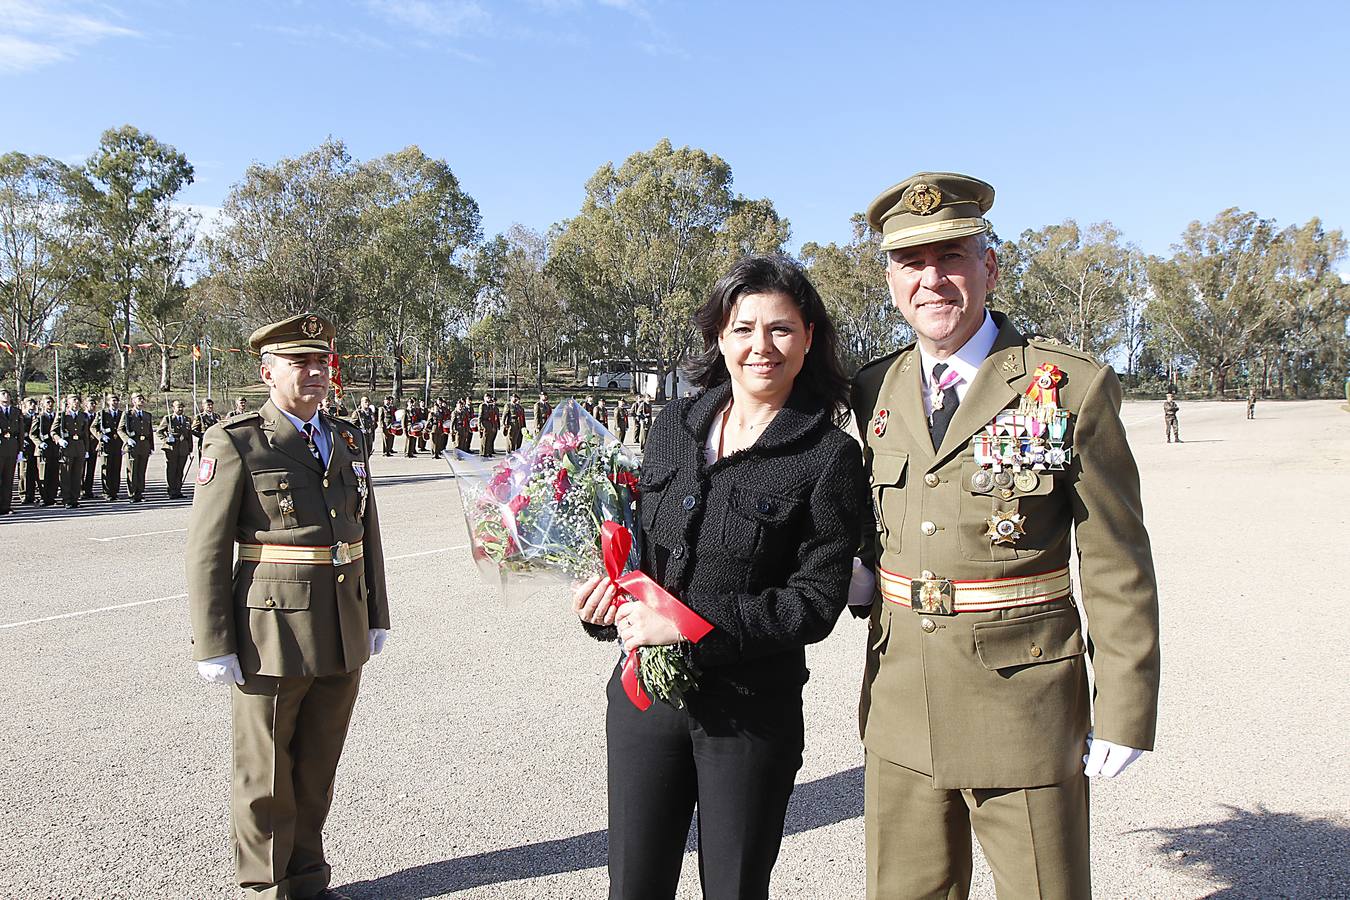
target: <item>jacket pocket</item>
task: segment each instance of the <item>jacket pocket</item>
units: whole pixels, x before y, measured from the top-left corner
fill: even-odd
[[[1063,492],[1056,493],[1057,475],[1051,472],[1037,472],[1035,485],[1020,487],[1014,482],[996,485],[994,473],[984,469],[974,459],[965,459],[962,466],[959,519],[959,544],[964,558],[979,561],[1008,561],[1033,558],[1065,539],[1071,518],[1065,506]],[[1020,515],[1023,531],[1010,543],[996,543],[989,535],[990,522],[995,512]]]
[[[639,516],[643,530],[651,535],[669,538],[668,529],[662,529],[661,509],[672,479],[675,473],[673,469],[643,466],[639,474],[638,494],[639,504]],[[667,543],[667,539],[660,542]]]
[[[790,523],[804,504],[800,499],[733,485],[730,494],[728,508],[723,518],[722,541],[728,552],[745,559],[754,558],[770,534]]]
[[[251,609],[289,611],[310,609],[310,582],[254,578],[248,586],[244,604]]]
[[[252,472],[252,480],[258,501],[269,520],[269,530],[278,530],[297,526],[294,492],[295,486],[293,473],[281,471]]]
[[[978,623],[973,626],[974,637],[977,653],[984,667],[992,671],[1013,667],[1042,664],[1083,655],[1085,651],[1078,612],[1074,606],[1007,620]]]
[[[908,453],[874,451],[871,466],[871,490],[874,515],[878,532],[885,532],[885,545],[893,552],[898,552],[901,547],[906,509],[906,488]]]

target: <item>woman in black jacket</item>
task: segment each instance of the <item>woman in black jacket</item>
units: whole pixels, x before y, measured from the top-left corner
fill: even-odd
[[[804,646],[827,637],[845,605],[866,494],[859,444],[837,426],[846,413],[847,383],[838,363],[835,331],[814,288],[797,265],[781,257],[745,258],[718,282],[694,319],[706,346],[692,374],[702,393],[668,403],[651,427],[639,485],[643,571],[714,626],[706,638],[681,648],[701,673],[682,710],[662,702],[640,712],[623,693],[617,669],[608,687],[609,897],[658,900],[675,896],[691,814],[698,808],[700,870],[705,898],[767,898],[789,799],[803,751],[802,689],[807,677]],[[613,589],[598,577],[576,587],[576,612],[596,637],[619,637],[625,650],[680,642],[674,623],[638,601],[613,607]]]

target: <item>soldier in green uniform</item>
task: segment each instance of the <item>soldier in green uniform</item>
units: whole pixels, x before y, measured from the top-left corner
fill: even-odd
[[[546,393],[541,392],[533,407],[534,424],[536,430],[536,434],[540,433],[552,414],[553,408],[548,402]]]
[[[6,389],[0,389],[0,515],[9,515],[12,511],[15,483],[15,475],[19,456],[23,447],[24,433],[23,429],[24,417],[18,406],[13,404],[10,392]]]
[[[175,400],[171,406],[171,412],[161,420],[158,431],[165,457],[167,487],[169,499],[181,499],[185,467],[193,449],[192,423],[185,414],[183,401]]]
[[[55,401],[53,397],[43,395],[39,410],[33,417],[30,427],[30,437],[34,444],[34,454],[37,464],[37,476],[38,496],[43,507],[55,505],[60,481],[61,447],[49,436],[56,420]]]
[[[518,394],[512,394],[508,403],[505,408],[504,425],[508,441],[508,452],[514,452],[522,447],[526,418],[526,414]]]
[[[144,501],[145,478],[149,460],[154,448],[154,427],[149,412],[145,410],[145,396],[138,392],[131,396],[132,406],[124,413],[119,424],[118,433],[126,447],[127,482],[129,502],[139,503]]]
[[[479,408],[478,414],[481,445],[481,456],[486,459],[495,455],[495,439],[500,426],[500,411],[491,393],[487,391]]]
[[[367,448],[373,454],[378,421],[377,409],[373,406],[368,396],[362,396],[358,406],[354,413],[352,420],[361,432]]]
[[[1249,420],[1254,419],[1254,409],[1257,398],[1257,391],[1254,385],[1250,387],[1246,402],[1246,418]]]
[[[629,407],[625,400],[621,397],[617,402],[615,408],[615,430],[620,443],[624,442],[629,429],[630,411]]]
[[[81,499],[94,499],[93,490],[99,445],[93,431],[94,423],[98,413],[95,404],[95,400],[91,395],[85,397],[83,401],[83,411],[89,423],[90,434],[86,442],[82,473]]]
[[[395,398],[387,395],[378,411],[377,418],[377,424],[381,431],[382,441],[382,456],[389,457],[394,454],[395,429],[398,425],[397,409]]]
[[[104,500],[117,500],[120,493],[124,444],[118,432],[123,412],[120,406],[120,399],[116,393],[108,393],[105,398],[105,406],[96,414],[91,428],[92,442],[97,445],[102,457],[102,470],[101,475],[102,495]]]
[[[1179,405],[1176,401],[1174,393],[1169,391],[1163,404],[1163,410],[1165,422],[1165,434],[1167,443],[1182,442],[1179,436],[1178,417]]]
[[[195,658],[204,679],[231,685],[233,732],[232,827],[237,880],[251,898],[342,897],[328,888],[331,874],[321,835],[333,794],[333,784],[364,665],[383,645],[390,622],[377,511],[368,469],[368,449],[351,423],[319,413],[319,402],[329,388],[328,356],[335,326],[317,315],[303,314],[256,330],[249,342],[261,356],[260,376],[270,389],[270,400],[260,409],[207,430],[189,525],[186,566]]]
[[[203,402],[201,411],[194,418],[192,424],[192,433],[196,440],[197,444],[198,458],[200,458],[201,445],[206,431],[222,419],[215,411],[213,399],[207,398]]]
[[[1080,352],[1021,335],[1003,315],[985,310],[999,272],[984,214],[993,203],[994,188],[971,177],[923,172],[883,192],[868,208],[868,223],[883,234],[887,283],[894,303],[915,330],[917,342],[862,368],[855,377],[854,404],[872,491],[876,529],[861,553],[877,584],[858,607],[870,616],[859,723],[865,749],[865,822],[868,898],[966,897],[970,887],[972,828],[990,864],[999,898],[1084,898],[1090,896],[1087,776],[1115,776],[1154,743],[1159,673],[1157,593],[1149,542],[1143,523],[1138,474],[1119,415],[1121,390],[1114,371]],[[1092,641],[1084,638],[1068,567],[1072,536],[1080,559],[1079,591]],[[1088,692],[1087,655],[1095,671],[1095,695]]]
[[[39,474],[37,446],[33,436],[35,422],[38,416],[36,398],[26,397],[22,405],[22,442],[19,459],[19,486],[24,505],[32,505],[37,502],[38,494]]]
[[[89,443],[89,417],[80,409],[80,398],[78,394],[69,394],[66,398],[66,405],[60,414],[54,417],[48,436],[49,441],[59,449],[60,493],[64,507],[71,509],[79,507],[87,447]]]

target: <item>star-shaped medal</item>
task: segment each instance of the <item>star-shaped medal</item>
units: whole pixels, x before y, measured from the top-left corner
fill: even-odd
[[[1025,518],[1015,511],[1003,511],[997,510],[987,520],[988,530],[986,534],[994,544],[1012,544],[1025,534],[1024,526]]]

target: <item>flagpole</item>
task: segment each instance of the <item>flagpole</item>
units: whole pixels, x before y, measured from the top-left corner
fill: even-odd
[[[211,344],[208,336],[204,340],[206,351],[207,385],[207,391],[208,397],[212,397],[212,371]]]
[[[198,348],[194,347],[192,355],[193,361],[193,366],[192,370],[193,374],[193,407],[194,415],[200,411],[198,396]]]
[[[54,383],[54,388],[57,410],[61,408],[60,400],[61,396],[60,391],[60,377],[59,354],[59,348],[53,347],[54,357],[55,378]]]

